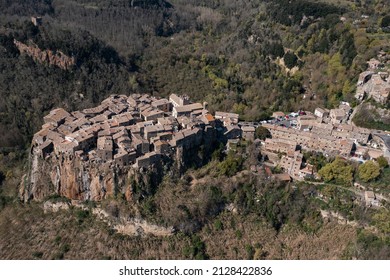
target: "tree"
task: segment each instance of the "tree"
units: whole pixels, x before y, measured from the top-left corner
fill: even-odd
[[[277,42],[277,43],[270,44],[269,49],[270,53],[274,58],[279,57],[283,57],[285,53],[284,50],[283,46],[282,44]]]
[[[380,174],[380,169],[379,165],[372,161],[366,161],[365,163],[359,166],[359,177],[362,181],[367,182],[368,182],[377,178]]]
[[[1,185],[3,181],[5,178],[5,177],[2,171],[0,171],[0,185]]]
[[[351,165],[341,158],[337,157],[333,162],[328,164],[322,168],[319,172],[319,175],[327,182],[334,181],[346,184],[351,182],[353,178],[353,169]]]
[[[229,153],[227,157],[223,162],[219,163],[219,172],[221,175],[225,175],[229,177],[233,176],[238,172],[242,170],[243,161],[243,157],[233,154],[234,153]]]
[[[327,164],[327,165],[320,169],[319,174],[325,182],[329,182],[334,179],[334,175],[332,171],[332,166],[331,164]]]
[[[258,139],[265,140],[267,138],[271,138],[271,134],[269,130],[266,128],[262,126],[260,126],[256,128],[255,133],[255,138]]]
[[[388,236],[390,233],[390,217],[388,209],[380,209],[378,212],[373,215],[372,220],[374,224],[375,224],[379,231],[383,233]]]
[[[288,67],[290,69],[297,65],[298,60],[297,56],[293,53],[291,52],[287,52],[284,56],[284,60],[286,67]]]
[[[381,21],[381,26],[382,28],[387,27],[389,27],[390,25],[390,15],[386,15],[388,16],[383,17]]]
[[[390,165],[389,164],[386,158],[382,156],[380,156],[377,160],[378,163],[380,168],[386,168]]]

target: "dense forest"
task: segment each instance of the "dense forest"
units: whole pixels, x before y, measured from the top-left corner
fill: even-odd
[[[281,183],[266,181],[265,176],[255,177],[242,171],[249,168],[254,153],[249,146],[243,147],[239,156],[216,154],[208,165],[198,170],[189,170],[183,177],[166,179],[151,197],[138,201],[137,210],[141,216],[161,225],[174,225],[181,233],[167,239],[151,238],[143,242],[114,234],[92,218],[91,212],[74,210],[65,218],[62,213],[45,215],[37,205],[20,205],[16,198],[18,185],[24,172],[32,136],[42,124],[43,116],[53,108],[60,106],[68,110],[77,110],[95,105],[110,94],[144,92],[167,97],[170,93],[188,94],[193,101],[207,101],[211,111],[224,110],[239,113],[242,120],[257,121],[269,118],[273,111],[313,110],[316,106],[335,107],[343,100],[355,104],[354,95],[358,75],[367,68],[366,61],[376,56],[379,51],[390,52],[390,7],[387,0],[199,0],[118,0],[114,1],[92,0],[0,0],[0,233],[3,238],[10,253],[9,258],[159,258],[247,258],[251,259],[282,258],[389,258],[390,250],[388,220],[383,212],[366,211],[353,203],[354,197],[334,187],[317,188],[305,184],[294,190]],[[61,53],[75,59],[75,64],[66,70],[20,52],[14,40],[44,52]],[[376,233],[343,225],[329,226],[320,218],[320,209],[335,209],[378,229]],[[32,229],[38,238],[29,240],[28,256],[22,256],[23,250],[8,248],[9,244],[24,244],[16,233]],[[130,207],[120,200],[106,202],[105,209],[117,215]],[[34,243],[46,230],[54,237],[44,250]],[[88,239],[91,231],[106,241],[95,254],[94,239]],[[90,240],[85,254],[79,250],[78,235]],[[327,205],[313,198],[318,192],[331,199]],[[239,214],[233,216],[224,210],[229,204],[235,205]],[[31,21],[31,16],[42,17],[42,24],[35,26]],[[356,116],[357,121],[370,119],[364,113]],[[222,251],[223,241],[232,245],[228,251]],[[388,179],[389,171],[387,166],[381,176]],[[212,239],[213,234],[221,236],[220,240]],[[9,216],[15,216],[16,222],[10,222]],[[325,245],[328,251],[318,255]],[[376,129],[388,124],[377,123]],[[290,240],[305,240],[299,244]]]
[[[112,93],[148,92],[165,96],[173,92],[190,95],[193,100],[206,100],[212,110],[220,109],[238,112],[244,120],[260,120],[268,117],[273,110],[313,109],[317,104],[332,108],[340,100],[353,101],[354,86],[358,73],[364,69],[366,60],[376,55],[377,51],[388,48],[386,41],[388,35],[381,25],[386,25],[386,13],[388,9],[384,1],[378,1],[375,5],[367,1],[341,1],[343,5],[334,5],[329,1],[236,1],[232,0],[198,1],[95,1],[37,0],[33,1],[0,1],[1,87],[1,131],[9,131],[0,137],[0,147],[27,146],[33,133],[41,123],[42,116],[55,106],[62,106],[71,109],[90,106]],[[30,57],[20,54],[13,44],[14,39],[37,46],[42,50],[60,51],[77,59],[77,65],[66,72],[57,67],[37,63]],[[36,27],[31,23],[30,16],[43,16],[43,25]]]

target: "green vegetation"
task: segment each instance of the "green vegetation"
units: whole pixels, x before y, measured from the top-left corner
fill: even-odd
[[[390,27],[390,15],[388,15],[384,16],[381,20],[381,26],[382,28],[389,27]]]
[[[294,53],[290,52],[286,52],[284,56],[284,61],[287,68],[291,69],[296,66],[297,66],[298,59],[296,55]]]
[[[390,192],[390,188],[389,184],[390,178],[390,168],[385,168],[381,170],[381,173],[379,177],[374,181],[369,182],[368,185],[373,188],[379,189],[382,192],[389,194]]]
[[[187,246],[183,248],[183,253],[186,258],[190,258],[197,260],[203,260],[208,259],[208,257],[205,251],[205,245],[202,241],[199,236],[195,235],[191,238],[191,243]]]
[[[219,170],[219,174],[224,175],[230,177],[234,175],[241,170],[242,170],[243,164],[243,158],[240,156],[235,155],[233,152],[230,152],[224,161],[220,162],[218,166]]]
[[[377,163],[378,163],[380,168],[385,168],[389,167],[389,165],[388,161],[385,157],[381,156],[378,158],[377,159]]]
[[[309,164],[313,165],[316,169],[317,170],[319,170],[325,166],[328,162],[328,160],[322,153],[318,152],[304,152],[304,157]]]
[[[347,184],[351,184],[353,179],[353,167],[340,157],[337,157],[333,162],[329,163],[319,170],[319,175],[323,178],[325,182],[331,182],[333,181],[337,183]]]
[[[0,136],[0,147],[28,146],[32,135],[42,125],[42,116],[54,107],[61,106],[69,110],[81,109],[96,104],[111,93],[150,92],[165,96],[173,92],[189,94],[193,101],[207,101],[211,110],[223,110],[239,112],[243,120],[258,120],[267,118],[271,112],[277,110],[288,111],[300,109],[312,109],[316,106],[333,107],[341,98],[351,101],[356,77],[365,66],[365,61],[375,55],[378,50],[388,47],[387,41],[371,35],[349,23],[355,18],[360,18],[359,10],[370,15],[369,24],[375,27],[388,20],[386,16],[379,17],[374,12],[380,9],[384,15],[389,9],[380,2],[373,4],[364,3],[354,10],[347,4],[341,8],[335,3],[314,2],[309,0],[289,1],[246,1],[243,5],[230,1],[213,1],[177,0],[169,2],[163,1],[93,1],[93,5],[82,0],[70,1],[47,1],[39,0],[27,5],[24,1],[0,2],[1,28],[0,36],[1,68],[5,69],[0,76],[1,87],[0,94],[0,131],[8,131]],[[75,57],[78,65],[69,71],[65,71],[37,63],[30,58],[20,54],[13,44],[13,39],[34,44],[43,49],[58,50]],[[301,69],[292,75],[284,72],[275,62],[276,57],[284,57],[287,67],[293,67],[298,63]],[[45,15],[42,26],[36,27],[25,20],[24,16]],[[340,21],[341,13],[349,20],[345,23]],[[308,96],[315,93],[316,98],[303,98],[303,92]]]
[[[386,118],[382,118],[374,107],[369,104],[365,103],[364,103],[360,109],[355,115],[352,121],[356,124],[355,125],[372,129],[386,130],[390,130],[390,119]]]
[[[376,163],[372,161],[366,161],[366,162],[359,166],[359,171],[358,169],[359,177],[363,182],[368,182],[373,180],[379,177],[380,173],[380,166]]]
[[[383,235],[388,237],[390,234],[390,214],[388,209],[380,209],[378,212],[373,215],[373,223]]]
[[[255,131],[255,137],[256,139],[265,140],[267,138],[271,138],[271,134],[269,130],[262,126],[258,126]]]
[[[373,260],[388,260],[388,255],[390,248],[390,240],[388,237],[382,238],[376,235],[371,232],[364,230],[359,230],[358,234],[357,243],[354,245],[350,245],[350,248],[348,250],[350,255],[356,256],[360,259]]]

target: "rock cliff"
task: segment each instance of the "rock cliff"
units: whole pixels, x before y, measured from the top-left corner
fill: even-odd
[[[20,199],[25,202],[32,200],[41,201],[50,196],[57,195],[65,197],[73,200],[88,201],[100,201],[106,198],[120,196],[124,197],[127,201],[138,200],[140,197],[152,194],[156,189],[166,174],[171,173],[178,173],[176,167],[179,163],[181,172],[186,168],[182,161],[183,152],[177,154],[173,159],[167,158],[160,161],[148,167],[136,168],[132,166],[120,167],[110,164],[95,163],[88,161],[84,161],[76,156],[70,155],[53,155],[42,160],[39,150],[35,147],[31,152],[29,162],[29,170],[22,180],[20,187]],[[186,152],[185,157],[194,157]]]
[[[131,166],[118,168],[118,167],[105,164],[92,163],[87,161],[83,161],[76,157],[63,155],[50,157],[45,159],[40,158],[38,149],[33,149],[30,158],[30,167],[28,173],[22,181],[20,191],[20,198],[24,201],[34,200],[41,201],[45,198],[52,195],[59,195],[74,200],[87,201],[85,200],[98,201],[110,197],[114,197],[118,195],[122,195],[128,200],[132,200],[133,189],[135,184],[147,187],[152,184],[157,184],[161,175],[157,166],[150,166],[147,171],[144,169],[133,169]]]
[[[66,55],[62,52],[58,50],[57,51],[47,50],[42,50],[36,46],[32,44],[31,45],[27,45],[21,42],[14,40],[15,45],[22,54],[25,54],[31,57],[36,61],[40,63],[45,63],[56,66],[64,70],[67,70],[74,66],[76,61],[74,57],[70,57]]]

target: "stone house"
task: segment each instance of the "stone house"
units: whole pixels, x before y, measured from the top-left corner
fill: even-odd
[[[113,157],[113,140],[112,136],[105,136],[103,137],[99,137],[97,141],[97,149],[96,153],[97,157],[101,158],[104,162],[109,161],[111,161]]]
[[[272,117],[273,118],[275,118],[276,119],[285,117],[285,113],[280,111],[276,111],[278,112],[273,112]]]
[[[248,141],[254,141],[255,135],[255,127],[251,126],[243,126],[241,127],[242,133],[242,138]]]
[[[346,116],[346,112],[342,109],[332,109],[331,108],[330,113],[331,122],[335,124],[337,123],[341,123],[341,122]]]
[[[169,112],[171,111],[172,103],[168,101],[168,100],[164,98],[165,99],[160,99],[156,100],[151,103],[152,107],[153,107],[160,110],[164,112]]]
[[[49,114],[44,117],[44,122],[47,123],[52,123],[58,126],[64,123],[66,118],[71,116],[68,112],[61,108],[56,108],[58,109],[51,110]]]
[[[188,96],[184,95],[185,96],[179,96],[175,94],[171,94],[169,97],[169,102],[171,102],[174,108],[175,107],[181,107],[190,104],[190,100],[189,100]]]
[[[168,142],[163,140],[158,140],[153,143],[154,147],[154,151],[159,154],[164,154],[169,152],[170,150],[170,146]]]
[[[199,103],[192,103],[194,104],[190,104],[182,106],[178,106],[174,107],[172,111],[172,115],[176,118],[183,116],[185,116],[190,117],[192,112],[197,110],[201,110],[203,109],[203,105]]]
[[[265,149],[271,151],[283,153],[287,154],[290,151],[296,151],[297,149],[297,143],[293,141],[284,139],[267,138],[263,143]]]
[[[314,115],[321,119],[323,119],[329,116],[329,110],[327,109],[320,108],[316,108],[314,112]]]
[[[367,207],[369,207],[373,205],[373,204],[377,204],[374,202],[376,199],[376,197],[373,191],[365,191],[364,194],[365,202]]]
[[[224,134],[223,134],[225,139],[236,139],[241,138],[241,133],[242,131],[238,125],[230,125],[225,127]]]
[[[160,118],[164,117],[164,112],[158,109],[150,109],[152,110],[148,110],[142,111],[141,115],[144,120],[147,121],[157,121],[158,118]]]
[[[239,114],[232,113],[226,112],[217,111],[215,114],[215,119],[218,120],[219,120],[225,124],[223,125],[231,124],[229,125],[233,125],[238,124],[239,120]]]
[[[150,152],[142,156],[137,158],[135,163],[133,167],[137,168],[147,167],[159,161],[161,157],[161,155],[155,152]]]
[[[42,158],[46,158],[46,156],[50,155],[54,150],[54,145],[52,141],[50,140],[46,140],[45,142],[40,145],[39,146],[40,151],[41,155]]]

